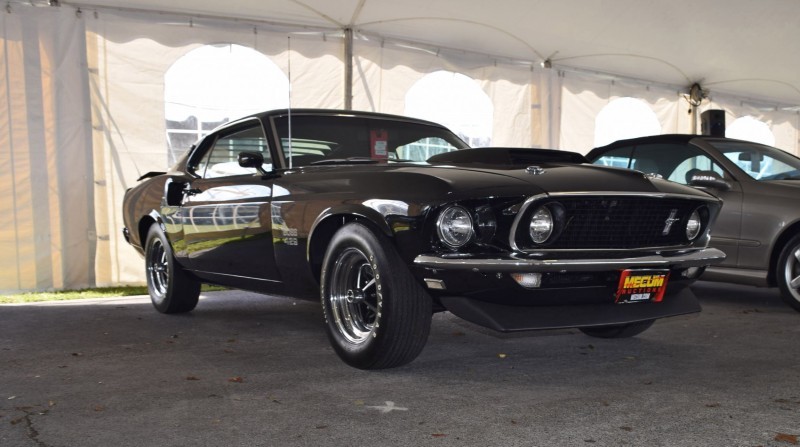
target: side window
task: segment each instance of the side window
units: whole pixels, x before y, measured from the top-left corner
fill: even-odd
[[[238,154],[242,152],[260,152],[264,158],[264,170],[272,170],[272,163],[268,146],[260,124],[255,124],[254,126],[237,130],[231,133],[223,134],[216,140],[210,150],[204,155],[203,159],[198,165],[196,172],[204,178],[214,178],[238,175],[254,174],[258,171],[253,168],[244,168],[238,165]]]
[[[758,180],[780,178],[781,174],[785,174],[795,171],[795,168],[765,153],[755,150],[745,150],[741,152],[726,152],[725,155],[750,176]]]
[[[724,176],[724,170],[701,150],[693,145],[675,144],[668,144],[653,144],[637,146],[633,152],[633,168],[643,172],[657,174],[668,180],[683,184],[687,184],[692,175],[698,171],[704,171],[712,170]]]
[[[604,155],[593,162],[593,164],[605,166],[610,166],[622,168],[631,168],[631,154],[634,147],[622,147],[607,151]]]
[[[719,174],[720,176],[725,177],[725,174],[723,169],[709,157],[705,155],[699,155],[694,157],[686,159],[678,165],[668,178],[668,180],[684,184],[688,184],[692,176],[698,171],[713,171]]]

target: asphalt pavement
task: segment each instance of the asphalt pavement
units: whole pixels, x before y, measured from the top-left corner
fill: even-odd
[[[112,446],[720,446],[792,446],[800,439],[800,315],[781,302],[777,290],[700,282],[693,288],[705,309],[699,314],[662,320],[638,337],[618,340],[593,339],[573,330],[500,334],[474,326],[447,313],[435,315],[431,335],[422,356],[406,367],[373,372],[351,369],[336,357],[325,336],[318,304],[232,291],[205,293],[195,312],[171,317],[155,312],[146,296],[38,304],[0,306],[0,447]]]

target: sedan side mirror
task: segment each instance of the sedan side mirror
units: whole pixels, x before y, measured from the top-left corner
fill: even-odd
[[[240,152],[237,157],[239,166],[245,168],[254,168],[261,174],[265,176],[269,174],[263,167],[264,160],[263,155],[259,152]]]
[[[711,188],[723,191],[731,190],[731,184],[722,178],[717,172],[711,171],[699,171],[690,176],[689,185],[695,187],[700,187]]]

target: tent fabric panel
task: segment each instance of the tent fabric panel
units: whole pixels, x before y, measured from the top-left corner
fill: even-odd
[[[87,175],[86,160],[91,148],[84,137],[88,122],[85,105],[88,94],[82,81],[86,76],[85,65],[80,64],[85,51],[83,22],[73,11],[54,8],[19,8],[3,16],[2,50],[2,82],[0,86],[6,107],[0,111],[0,169],[0,194],[9,199],[2,201],[0,247],[5,255],[0,262],[0,290],[38,290],[86,287],[93,284],[92,273],[94,266],[92,243],[87,234],[92,213],[85,196],[91,188],[91,175]],[[70,211],[70,219],[61,218],[68,207]]]
[[[404,48],[367,40],[357,40],[354,45],[354,67],[353,108],[363,110],[376,111],[403,115],[406,111],[406,95],[413,86],[427,75],[439,71],[455,72],[470,77],[490,99],[493,107],[492,145],[531,147],[531,91],[532,79],[540,75],[528,66],[519,67],[490,61],[482,58],[469,58],[456,52],[431,53],[421,48]]]
[[[595,119],[603,108],[614,100],[625,97],[635,98],[644,102],[653,112],[657,118],[661,129],[660,133],[688,133],[691,126],[690,117],[686,112],[688,105],[682,98],[679,92],[659,86],[586,75],[571,73],[562,73],[563,83],[561,104],[562,108],[560,120],[560,149],[575,151],[585,154],[595,146]]]

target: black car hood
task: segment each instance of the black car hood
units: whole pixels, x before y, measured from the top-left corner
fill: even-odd
[[[545,149],[499,147],[495,148],[476,148],[439,154],[429,158],[427,163],[439,170],[448,169],[473,173],[489,173],[507,178],[509,183],[514,183],[512,179],[527,186],[529,195],[534,188],[539,193],[583,192],[693,193],[688,189],[680,186],[676,187],[670,183],[651,179],[638,172],[593,165],[583,156],[574,152]],[[462,175],[452,172],[435,174],[443,178],[453,178]]]
[[[524,194],[530,194],[576,192],[620,192],[667,193],[697,195],[705,194],[679,184],[658,179],[650,179],[640,172],[623,169],[612,168],[587,164],[565,164],[541,163],[530,169],[526,167],[468,166],[454,166],[440,165],[418,170],[420,172],[437,177],[452,184],[456,190],[486,187],[518,190]]]
[[[414,201],[453,200],[480,197],[516,196],[525,197],[542,194],[569,193],[610,193],[678,194],[705,197],[712,197],[699,190],[665,180],[649,178],[637,171],[586,164],[562,163],[538,163],[535,170],[526,166],[469,164],[465,165],[441,164],[390,163],[380,164],[337,166],[312,166],[300,168],[306,175],[287,175],[275,183],[289,190],[301,190],[307,193],[322,194],[332,193],[361,195],[367,192],[377,197]]]

